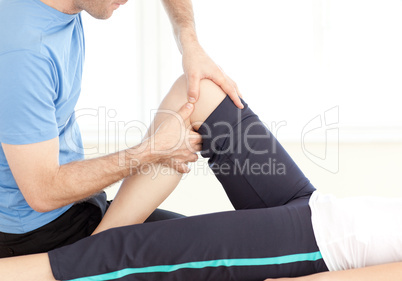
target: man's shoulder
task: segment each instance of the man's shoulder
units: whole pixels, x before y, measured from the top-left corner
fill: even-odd
[[[0,55],[7,52],[15,50],[26,49],[36,50],[40,47],[38,45],[40,42],[40,31],[33,15],[37,11],[34,3],[29,3],[25,0],[0,0],[0,27],[0,38],[2,38],[2,44],[0,44]]]
[[[70,15],[64,14],[46,5],[39,0],[0,0],[0,38],[2,38],[2,44],[0,44],[0,54],[14,50],[30,50],[40,52],[44,39],[50,34],[54,34],[55,30],[62,31],[65,26],[67,26],[70,21],[74,19],[74,15]]]

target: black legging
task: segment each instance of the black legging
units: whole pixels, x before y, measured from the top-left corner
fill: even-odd
[[[245,109],[238,110],[227,96],[199,129],[199,133],[203,135],[203,157],[209,157],[210,166],[223,186],[236,211],[226,212],[124,227],[112,229],[82,240],[74,244],[49,252],[50,261],[55,278],[59,280],[77,279],[81,281],[98,280],[186,280],[198,281],[213,280],[231,280],[260,281],[268,278],[301,276],[328,270],[322,258],[316,243],[311,223],[311,214],[308,202],[314,188],[280,144],[245,103]]]

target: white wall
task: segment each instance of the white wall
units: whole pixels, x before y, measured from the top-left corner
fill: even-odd
[[[384,138],[401,140],[402,116],[399,111],[398,97],[402,90],[400,79],[402,75],[402,4],[400,0],[371,1],[363,0],[309,0],[305,1],[291,0],[251,0],[246,2],[238,0],[194,0],[198,33],[200,40],[207,51],[238,83],[246,99],[267,123],[285,121],[288,125],[281,128],[281,134],[285,140],[300,141],[303,127],[315,116],[335,106],[339,106],[339,126],[345,129],[341,137],[355,139],[357,135],[350,131],[356,129],[370,135],[378,140],[377,129],[383,129]],[[168,20],[158,0],[131,1],[117,11],[112,19],[102,22],[86,17],[85,22],[87,41],[87,58],[82,97],[78,108],[95,108],[102,106],[118,111],[115,120],[140,120],[149,123],[149,108],[155,108],[174,80],[181,72],[180,57],[171,34]],[[85,121],[82,126],[86,130],[91,128]]]
[[[368,170],[368,165],[389,165],[386,171],[400,171],[398,154],[384,153],[384,147],[392,148],[398,153],[402,140],[402,115],[400,109],[399,96],[402,92],[402,2],[398,0],[229,0],[193,0],[199,39],[206,50],[238,84],[246,100],[265,122],[297,157],[298,163],[309,172],[309,176],[340,195],[368,193],[380,195],[385,194],[399,194],[398,173],[387,173],[387,188],[375,194],[382,176],[381,169],[371,170],[370,177],[377,179],[358,184]],[[132,0],[118,10],[111,19],[103,22],[83,16],[86,31],[87,53],[82,97],[77,107],[89,157],[109,153],[137,143],[150,120],[150,110],[155,108],[181,71],[180,55],[175,45],[168,20],[158,0]],[[187,190],[175,194],[176,198],[188,198],[197,193],[193,187],[191,193]],[[220,199],[215,201],[211,210],[227,209]],[[199,180],[190,182],[191,186],[211,178],[201,176]],[[220,188],[213,179],[208,186],[215,190]],[[212,198],[225,198],[220,191],[211,191],[220,193]],[[185,201],[177,199],[172,205]],[[372,159],[362,156],[374,155]],[[115,145],[120,141],[126,145]]]

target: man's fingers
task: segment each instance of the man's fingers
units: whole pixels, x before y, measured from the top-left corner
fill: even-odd
[[[196,136],[200,136],[201,138],[201,135],[197,132],[192,129],[189,130],[189,135],[196,137]]]
[[[222,74],[221,80],[222,80],[220,84],[216,83],[220,81],[213,81],[222,88],[231,98],[236,105],[237,106],[240,108],[244,108],[239,98],[238,100],[235,96],[235,95],[240,96],[238,97],[243,98],[242,94],[241,94],[237,85],[230,77],[226,75],[226,74],[220,66],[218,64],[218,67],[220,70]],[[232,91],[234,90],[230,90],[230,89],[231,86],[234,88],[235,92]],[[228,87],[227,91],[225,85],[225,84],[229,86]],[[229,84],[233,84],[232,85],[228,85]],[[235,101],[236,99],[237,101],[237,102]]]
[[[189,134],[189,139],[191,143],[202,143],[202,136],[199,134],[195,132],[190,131]]]
[[[198,144],[199,145],[194,146],[194,150],[197,151],[197,152],[202,150],[202,145]]]
[[[187,120],[190,116],[192,113],[194,109],[194,105],[190,103],[186,103],[186,104],[182,106],[178,112],[178,114],[184,119],[182,120]]]
[[[189,173],[190,171],[190,169],[187,164],[183,163],[181,163],[180,169],[181,171],[179,172],[184,173]]]
[[[235,83],[232,79],[228,77],[228,78],[235,88],[236,91],[238,96],[241,98],[243,98],[243,97],[240,91],[239,90],[237,83]]]
[[[187,145],[187,149],[192,152],[196,152],[201,151],[202,145],[203,144],[197,143],[190,143],[188,147]]]
[[[187,91],[188,95],[188,100],[190,103],[194,103],[198,100],[200,88],[200,78],[196,75],[192,75],[190,74],[188,78],[187,76],[188,84],[187,82],[188,87]]]
[[[193,153],[188,161],[189,162],[196,162],[199,158],[197,154],[195,153]]]
[[[190,147],[188,148],[191,152],[195,153],[201,151],[202,149],[202,145],[200,144],[190,144]]]
[[[237,92],[227,92],[228,95],[234,103],[238,108],[243,109],[244,107],[244,106],[241,101],[239,95],[238,96]]]
[[[244,106],[241,101],[239,96],[238,95],[235,87],[230,83],[228,79],[227,80],[223,74],[222,73],[223,76],[219,78],[215,79],[213,79],[214,84],[215,83],[222,88],[222,89],[231,99],[238,108],[242,109],[245,107]]]
[[[187,164],[184,163],[179,161],[176,161],[176,162],[173,168],[178,172],[181,173],[186,173],[190,172],[190,169]]]

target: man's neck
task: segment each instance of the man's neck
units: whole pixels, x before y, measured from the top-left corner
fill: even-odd
[[[74,1],[72,0],[58,0],[60,1],[52,0],[40,0],[40,1],[49,6],[63,13],[68,14],[75,14],[81,12],[81,10],[74,5]]]

